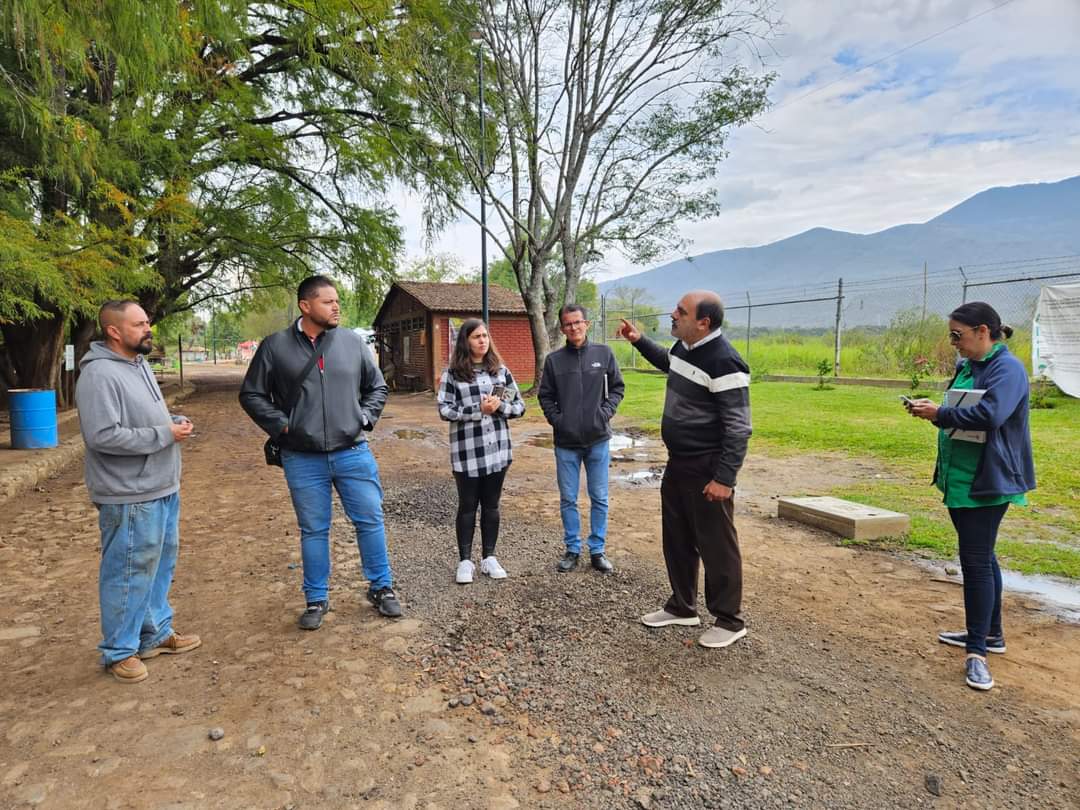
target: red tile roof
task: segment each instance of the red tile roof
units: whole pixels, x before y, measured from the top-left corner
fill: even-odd
[[[383,311],[397,288],[419,301],[427,309],[434,312],[479,313],[481,308],[481,283],[446,283],[399,280],[392,285],[375,320],[379,321]],[[496,285],[489,285],[489,312],[501,314],[528,314],[520,294]]]

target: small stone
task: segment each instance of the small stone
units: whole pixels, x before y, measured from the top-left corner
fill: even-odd
[[[945,573],[950,576],[955,576],[960,573],[959,569],[953,565],[945,565]]]
[[[448,707],[452,709],[460,705],[461,702],[459,698],[452,698],[448,700]]]
[[[177,705],[172,707],[171,708],[171,714],[174,716],[183,716],[185,712],[184,707]]]
[[[474,735],[469,734],[466,740],[470,743],[474,743],[474,744],[478,742],[478,738]]]
[[[460,704],[465,707],[469,707],[473,704],[475,700],[472,694],[466,694],[461,696],[460,700]]]
[[[480,707],[480,712],[485,715],[490,716],[495,716],[498,712],[497,708],[492,702],[484,701]]]
[[[209,730],[208,735],[209,739],[216,741],[223,739],[225,735],[224,729],[220,727],[214,727]]]
[[[569,783],[565,780],[560,780],[557,786],[559,791],[565,794],[570,792],[570,787]]]
[[[731,770],[733,774],[739,777],[744,777],[748,775],[748,771],[744,768],[740,766],[732,766]]]
[[[536,791],[540,793],[545,794],[551,791],[552,787],[551,782],[545,779],[540,779],[535,786]]]
[[[769,776],[773,773],[773,769],[767,765],[763,765],[759,767],[758,772],[763,776]]]
[[[927,791],[933,795],[940,797],[943,791],[943,786],[942,779],[939,775],[930,773],[925,776],[925,786]]]
[[[258,757],[263,757],[267,753],[267,749],[265,745],[260,745],[253,754]]]

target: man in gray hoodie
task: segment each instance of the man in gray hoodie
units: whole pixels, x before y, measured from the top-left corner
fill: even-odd
[[[98,646],[106,670],[122,683],[136,683],[149,677],[142,659],[191,651],[201,645],[199,636],[176,633],[172,624],[173,613],[168,598],[178,551],[179,490],[181,465],[178,443],[192,434],[193,425],[185,416],[172,416],[144,357],[152,348],[151,324],[144,310],[134,301],[109,301],[99,311],[99,323],[104,340],[94,342],[81,361],[76,399],[85,446],[85,478],[90,497],[98,508],[101,537],[99,596],[103,639]]]

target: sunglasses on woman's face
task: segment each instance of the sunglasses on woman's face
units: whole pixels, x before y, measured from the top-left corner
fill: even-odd
[[[963,335],[963,330],[950,330],[948,334],[949,340],[954,343],[959,342]],[[967,331],[976,332],[975,328]]]

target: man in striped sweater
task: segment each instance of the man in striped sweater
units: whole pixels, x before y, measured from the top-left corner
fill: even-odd
[[[682,296],[672,314],[671,334],[678,340],[669,351],[641,334],[637,328],[623,319],[620,332],[650,363],[668,375],[661,431],[669,456],[661,487],[663,549],[672,595],[663,608],[641,618],[649,628],[672,625],[699,626],[696,603],[699,561],[704,566],[706,606],[716,623],[699,638],[700,645],[713,648],[726,647],[747,634],[741,613],[742,565],[734,520],[734,492],[737,474],[743,462],[751,432],[748,366],[721,332],[723,308],[719,295],[710,291],[693,291]]]

